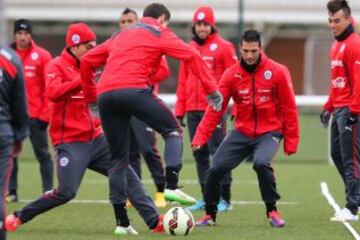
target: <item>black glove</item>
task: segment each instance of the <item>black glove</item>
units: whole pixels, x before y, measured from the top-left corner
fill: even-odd
[[[235,115],[231,115],[230,117],[230,121],[233,122],[235,120],[236,116]]]
[[[345,129],[350,130],[351,130],[353,125],[357,124],[358,120],[358,115],[351,113],[351,114],[347,120],[346,124]]]
[[[30,121],[30,125],[34,126],[39,129],[43,130],[47,130],[46,129],[48,125],[48,122],[46,122],[42,120],[35,118],[31,118]]]
[[[331,116],[330,112],[326,111],[328,110],[323,110],[323,111],[320,115],[320,120],[323,127],[326,128],[328,127],[330,118]]]
[[[214,110],[218,112],[221,111],[222,107],[223,98],[220,92],[218,91],[216,91],[207,96],[208,104],[211,105]]]
[[[179,123],[182,127],[186,127],[186,124],[184,122],[184,116],[178,116],[176,117]]]

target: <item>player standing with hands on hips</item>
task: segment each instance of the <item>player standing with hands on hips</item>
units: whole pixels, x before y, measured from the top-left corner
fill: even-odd
[[[193,40],[188,44],[199,52],[214,78],[219,81],[222,75],[226,69],[234,64],[237,60],[233,44],[224,39],[217,33],[217,29],[215,25],[215,19],[213,9],[208,6],[201,6],[195,12],[193,18],[193,28],[192,26]],[[175,114],[182,126],[185,127],[184,118],[186,115],[190,141],[193,139],[196,129],[200,122],[203,116],[207,106],[206,94],[201,85],[201,81],[194,75],[184,62],[181,62],[180,66],[177,93],[177,101],[175,107]],[[217,126],[209,142],[193,154],[196,162],[196,166],[202,195],[204,195],[205,175],[210,166],[210,157],[214,157],[213,156],[226,134],[226,119],[225,116]],[[218,211],[227,211],[231,206],[230,200],[231,178],[230,173],[225,176],[222,185],[222,198],[218,207]],[[188,208],[191,211],[203,210],[205,206],[204,196],[193,205]]]
[[[249,154],[253,154],[253,167],[257,174],[262,198],[266,206],[266,214],[272,227],[282,227],[286,224],[277,210],[276,203],[280,198],[276,188],[276,182],[271,162],[277,151],[281,141],[284,137],[284,151],[287,156],[296,153],[299,137],[298,116],[290,73],[286,67],[268,58],[261,50],[261,40],[260,33],[254,30],[249,30],[244,33],[240,46],[241,60],[225,71],[219,83],[219,91],[223,95],[224,100],[221,112],[217,112],[208,107],[204,116],[198,127],[192,143],[193,148],[196,152],[200,147],[207,143],[209,139],[227,108],[231,96],[237,106],[235,125],[235,129],[229,133],[217,150],[207,175],[205,186],[205,205],[206,215],[196,225],[201,226],[208,226],[216,224],[217,206],[220,199],[220,184],[224,175],[239,165]]]
[[[346,197],[346,201],[345,208],[338,212],[330,219],[333,221],[357,221],[358,205],[360,201],[359,149],[358,143],[360,130],[358,120],[360,112],[360,37],[355,31],[352,22],[351,10],[346,0],[332,0],[327,3],[329,26],[330,30],[336,39],[330,49],[331,75],[330,90],[328,100],[324,106],[324,110],[320,116],[321,122],[327,128],[331,114],[333,117],[330,124],[331,132],[331,141],[330,145],[331,149],[331,156],[340,175],[344,181]]]
[[[14,42],[9,46],[14,49],[20,58],[23,65],[26,90],[26,96],[30,119],[29,123],[30,129],[30,139],[36,158],[40,165],[42,188],[43,193],[52,189],[53,185],[53,164],[49,150],[48,141],[48,133],[47,129],[48,123],[48,108],[47,99],[45,93],[45,75],[46,67],[51,58],[50,53],[36,44],[32,38],[32,25],[30,21],[26,19],[19,19],[14,22]],[[18,197],[17,190],[18,186],[17,182],[18,174],[18,161],[15,157],[9,185],[9,193],[7,197],[7,202],[14,202],[18,201]]]

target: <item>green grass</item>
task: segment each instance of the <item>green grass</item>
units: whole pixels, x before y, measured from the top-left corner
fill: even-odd
[[[297,155],[286,160],[280,150],[274,162],[278,184],[279,191],[282,196],[279,207],[286,221],[286,227],[282,229],[274,229],[270,227],[265,216],[265,210],[263,204],[234,205],[234,210],[220,215],[218,221],[218,226],[211,228],[196,228],[186,239],[266,239],[270,240],[295,239],[322,239],[326,240],[335,239],[344,240],[352,238],[342,224],[329,222],[329,219],[333,213],[333,209],[327,204],[320,191],[320,181],[327,181],[331,192],[340,206],[344,204],[343,187],[335,168],[327,164],[327,143],[326,130],[320,129],[317,116],[305,115],[301,117],[302,129],[302,141]],[[117,237],[111,234],[114,229],[113,213],[110,204],[74,204],[65,205],[41,215],[24,225],[15,233],[9,233],[7,238],[15,240],[26,239],[54,240],[67,239],[76,240],[121,239],[174,239],[166,234],[158,235],[151,234],[134,209],[130,209],[129,213],[133,226],[140,232],[140,236]],[[244,163],[233,171],[234,183],[232,187],[232,200],[237,201],[261,201],[256,176],[250,164]],[[34,159],[27,143],[20,164],[20,186],[19,193],[21,199],[33,199],[39,196],[40,190],[40,183],[38,171],[38,165]],[[88,171],[76,199],[107,199],[108,191],[106,178],[92,172]],[[181,179],[196,179],[195,166],[186,140],[184,156],[185,162],[181,175]],[[200,198],[199,186],[179,182],[185,191]],[[18,203],[8,205],[8,212],[21,208],[23,204]],[[152,196],[154,192],[153,184],[145,184]],[[288,202],[296,202],[296,205],[281,205],[281,201]],[[355,230],[360,231],[359,223],[353,224]],[[148,171],[144,171],[144,178],[149,179]],[[193,217],[198,218],[203,213],[196,213]],[[165,212],[166,208],[160,211]]]

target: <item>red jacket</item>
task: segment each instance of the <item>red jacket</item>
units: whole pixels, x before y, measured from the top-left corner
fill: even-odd
[[[349,106],[351,111],[360,115],[360,43],[360,38],[357,33],[353,33],[342,41],[335,41],[330,50],[331,72],[330,92],[329,95],[328,100],[324,106],[327,111],[332,112],[336,108]]]
[[[200,79],[194,74],[192,72],[184,62],[181,62],[179,72],[177,92],[176,91],[177,99],[175,107],[175,115],[182,117],[189,111],[205,111],[207,105],[206,93],[202,87]],[[196,49],[201,54],[202,58],[210,70],[211,75],[218,81],[219,81],[224,71],[235,63],[237,59],[233,45],[229,42],[220,37],[216,32],[208,37],[203,45],[198,45],[195,41],[191,41],[189,45]]]
[[[192,144],[198,146],[204,145],[212,134],[225,111],[226,111],[230,97],[232,97],[237,106],[237,113],[235,123],[235,129],[250,137],[256,137],[271,131],[278,131],[284,134],[284,150],[288,155],[296,152],[299,139],[299,130],[297,110],[290,75],[286,67],[268,58],[262,53],[262,58],[260,63],[255,72],[251,74],[244,70],[238,62],[228,69],[224,74],[219,83],[219,90],[224,98],[223,107],[221,112],[217,112],[208,107],[204,116],[198,127],[194,138]]]
[[[163,28],[156,19],[148,17],[144,17],[139,22],[115,35],[110,39],[91,50],[81,58],[81,73],[85,97],[90,102],[96,102],[96,96],[111,90],[129,88],[148,88],[150,84],[150,78],[159,67],[163,54],[185,61],[191,69],[202,81],[203,86],[207,94],[209,94],[217,90],[215,79],[210,74],[199,54],[176,36],[169,28]],[[98,84],[97,89],[93,80],[93,70],[105,64],[104,72]]]
[[[46,67],[47,63],[51,60],[51,56],[48,51],[36,45],[33,41],[29,49],[23,50],[16,49],[16,44],[14,43],[10,46],[15,49],[21,60],[23,64],[24,71],[26,92],[28,108],[29,112],[29,117],[39,119],[48,122],[48,103],[45,94],[45,75]]]
[[[70,54],[67,50],[63,50],[60,56],[51,61],[49,65],[46,77],[46,90],[50,103],[50,134],[53,144],[56,145],[61,143],[90,141],[100,135],[102,132],[99,119],[93,117],[84,98],[81,88],[81,83],[78,62],[74,56]]]
[[[151,76],[150,77],[150,81],[152,85],[153,83],[154,89],[154,93],[158,94],[159,92],[159,83],[160,83],[166,80],[170,75],[170,70],[165,56],[163,56],[161,60],[160,65],[157,71]]]

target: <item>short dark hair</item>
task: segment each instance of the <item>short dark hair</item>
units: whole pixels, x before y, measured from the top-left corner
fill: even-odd
[[[248,42],[258,42],[260,47],[261,45],[261,36],[260,32],[259,32],[255,30],[252,29],[245,31],[243,35],[242,34],[242,38],[241,45],[243,41]]]
[[[122,15],[126,15],[127,14],[132,13],[137,17],[138,17],[137,14],[137,12],[136,11],[132,9],[127,7],[127,9],[126,7],[122,13]]]
[[[165,20],[168,21],[169,21],[171,16],[170,12],[166,7],[166,6],[160,3],[152,3],[145,7],[145,8],[143,12],[143,17],[151,17],[157,19],[161,16],[164,15],[165,15]]]
[[[340,10],[344,10],[342,11],[344,12],[346,17],[350,16],[351,14],[351,9],[349,5],[347,0],[332,0],[327,3],[327,8],[329,13],[334,14]]]

